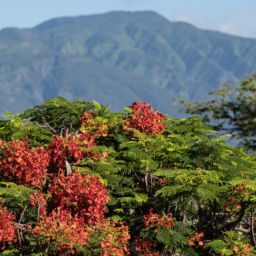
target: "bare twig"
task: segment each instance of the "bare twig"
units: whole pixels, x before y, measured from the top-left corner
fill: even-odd
[[[254,208],[255,207],[251,206],[251,211],[250,226],[250,234],[251,242],[253,245],[254,247],[256,244],[255,238],[254,227],[254,220],[255,222],[254,215]]]
[[[33,122],[33,124],[37,126],[48,130],[54,133],[55,135],[57,133],[55,129],[51,126],[49,124],[43,116],[43,124],[39,124],[38,122]]]
[[[67,177],[68,176],[72,173],[72,169],[70,164],[65,157],[66,172]]]
[[[144,179],[146,187],[146,191],[149,192],[150,191],[148,181],[149,173],[149,169],[148,162],[146,166],[146,171]],[[145,148],[145,152],[147,152],[147,148]]]
[[[28,206],[28,204],[26,205],[25,206],[20,216],[18,224],[19,223],[20,224],[24,215],[25,212]]]
[[[45,253],[49,253],[48,252],[50,244],[50,241],[49,241],[45,250]]]
[[[184,211],[183,215],[183,219],[182,222],[185,223],[186,223],[186,219],[187,221],[186,217],[186,213]]]
[[[21,224],[14,222],[14,226],[18,229],[25,231],[27,230],[28,226],[28,224]]]
[[[19,245],[21,248],[21,244],[24,239],[23,237],[22,230],[24,230],[24,229],[19,227],[21,224],[22,219],[26,210],[28,206],[28,204],[26,205],[25,206],[20,216],[19,221],[17,224],[19,225],[17,226],[15,224],[15,227],[17,227],[17,231],[18,235]]]
[[[145,180],[146,190],[148,192],[149,192],[148,179],[149,174],[148,173],[148,165],[146,168],[146,172],[144,180]]]
[[[250,231],[250,229],[245,229],[241,227],[235,227],[235,231],[236,231],[244,233],[249,233]]]
[[[40,219],[40,215],[41,205],[38,201],[37,204],[38,202],[37,215],[37,221],[41,220]]]

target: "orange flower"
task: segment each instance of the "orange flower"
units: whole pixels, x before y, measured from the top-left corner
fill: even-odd
[[[194,241],[190,240],[189,241],[189,245],[192,246],[194,245]]]
[[[239,248],[236,246],[234,246],[233,249],[236,253],[237,252],[239,251]]]

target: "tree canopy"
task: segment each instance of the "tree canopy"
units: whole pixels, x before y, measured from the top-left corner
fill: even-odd
[[[238,86],[233,86],[229,84],[224,84],[219,90],[209,93],[214,96],[210,101],[193,103],[182,100],[181,101],[184,105],[186,113],[200,115],[205,123],[210,124],[215,129],[224,133],[231,133],[234,139],[238,139],[242,145],[246,146],[253,150],[256,149],[256,100],[256,73],[253,73],[251,77],[238,82]]]
[[[243,148],[232,147],[225,142],[222,137],[216,137],[214,132],[197,117],[178,119],[163,115],[146,103],[138,101],[124,109],[126,113],[113,112],[96,102],[86,102],[79,99],[71,102],[61,97],[55,97],[42,104],[19,114],[8,114],[9,119],[0,121],[0,195],[1,199],[0,214],[0,242],[2,255],[133,255],[150,256],[166,255],[255,255],[254,217],[256,182],[255,177],[256,163],[254,155],[246,153]]]

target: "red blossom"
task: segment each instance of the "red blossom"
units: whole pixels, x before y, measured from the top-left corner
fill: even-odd
[[[32,186],[36,186],[43,187],[45,183],[47,174],[46,169],[48,166],[50,157],[48,152],[42,148],[33,148],[28,144],[28,140],[25,138],[21,141],[17,140],[13,140],[8,143],[0,140],[1,149],[0,174],[4,179],[29,187]]]
[[[152,110],[152,109],[151,105],[147,104],[144,102],[140,103],[138,99],[136,103],[135,101],[131,106],[128,107],[132,109],[132,113],[127,116],[124,128],[125,131],[129,128],[137,129],[141,132],[148,134],[161,134],[164,130],[165,126],[164,122],[165,118],[164,114],[158,113],[156,109]]]
[[[231,211],[238,210],[238,211],[242,209],[242,200],[243,196],[242,195],[245,191],[246,193],[247,183],[240,183],[242,184],[238,184],[230,188],[230,194],[227,200],[225,205],[224,206],[224,210],[229,210]]]
[[[96,138],[101,136],[106,137],[108,128],[106,124],[100,124],[95,121],[95,113],[92,113],[88,111],[85,111],[83,116],[79,118],[79,119],[81,123],[81,130],[88,133],[90,138],[90,139],[94,141]]]
[[[143,217],[145,221],[145,227],[148,227],[157,226],[157,230],[159,230],[164,227],[165,228],[170,228],[175,226],[175,222],[173,221],[172,216],[162,216],[156,213],[153,213],[154,209],[152,207],[148,215],[144,215],[144,217]]]
[[[38,190],[32,194],[30,196],[31,202],[30,200],[31,205],[37,207],[39,210],[38,211],[40,215],[46,215],[47,209],[47,203],[45,198],[41,191]]]
[[[94,114],[87,111],[83,115],[80,119],[81,125],[80,132],[72,136],[67,133],[63,136],[54,135],[51,143],[48,148],[50,152],[51,156],[50,167],[49,169],[54,172],[59,172],[60,170],[65,168],[65,159],[70,163],[80,164],[79,163],[82,158],[89,158],[97,160],[100,158],[100,153],[93,152],[92,148],[96,147],[97,145],[95,141],[97,137],[102,136],[104,137],[107,136],[107,125],[96,124],[94,118]]]
[[[166,185],[168,181],[167,182],[167,178],[159,178],[159,179],[156,184],[155,189],[160,189]]]
[[[116,256],[129,256],[128,242],[130,238],[128,227],[121,223],[117,223],[112,220],[104,219],[95,223],[92,225],[88,225],[85,223],[83,218],[79,218],[77,215],[73,217],[70,211],[58,208],[57,211],[53,211],[49,216],[44,215],[33,229],[29,230],[31,234],[36,237],[41,237],[41,244],[46,244],[50,241],[55,245],[60,253],[59,255],[65,255],[65,252],[70,252],[75,255],[76,251],[74,247],[79,247],[88,246],[89,241],[92,234],[96,234],[101,238],[100,242],[101,256],[107,256],[111,255]],[[96,246],[94,249],[100,247]]]
[[[90,224],[94,222],[104,218],[104,212],[108,209],[106,204],[109,199],[107,192],[104,186],[100,182],[98,178],[91,175],[82,175],[76,172],[74,172],[66,178],[62,173],[56,178],[52,181],[51,186],[48,192],[52,197],[50,204],[55,208],[66,209],[70,210],[73,217],[77,214],[82,217]]]
[[[0,250],[4,250],[7,243],[9,244],[16,243],[17,241],[17,231],[13,221],[15,219],[14,215],[10,212],[7,211],[7,207],[5,206],[2,207],[2,203],[0,202],[0,245]],[[0,199],[1,201],[1,197]]]
[[[189,245],[191,246],[195,245],[195,242],[197,242],[199,246],[203,246],[203,244],[204,244],[202,240],[204,236],[205,235],[201,232],[202,233],[196,233],[189,236]]]
[[[53,211],[49,216],[43,215],[40,220],[33,229],[29,230],[31,234],[36,237],[43,237],[40,242],[46,244],[51,241],[56,244],[58,251],[63,252],[67,250],[74,254],[75,252],[74,247],[75,245],[81,247],[86,244],[90,234],[88,232],[84,223],[83,219],[79,218],[76,216],[72,217],[70,211],[62,210],[58,208],[57,211]]]
[[[65,167],[65,161],[78,163],[80,159],[84,158],[83,157],[84,149],[81,148],[81,145],[78,140],[75,136],[69,136],[67,133],[65,137],[64,137],[56,135],[53,136],[53,139],[51,143],[48,147],[48,149],[51,155],[50,166],[50,170],[55,171],[59,171]]]
[[[242,245],[244,246],[239,245],[241,246],[235,246],[232,248],[233,250],[234,255],[240,256],[251,255],[251,251],[254,249],[248,245]]]
[[[130,238],[128,227],[123,224],[125,223],[120,222],[118,223],[113,220],[105,219],[96,223],[94,226],[90,227],[90,232],[93,233],[98,233],[99,236],[102,237],[100,242],[100,246],[102,250],[101,256],[126,256],[130,255],[128,247],[128,243]]]
[[[47,149],[31,147],[25,137],[22,141],[14,140],[8,143],[0,140],[0,172],[1,178],[27,186],[36,186],[41,188],[30,195],[30,204],[38,209],[38,221],[34,227],[28,226],[30,234],[36,237],[40,240],[39,245],[44,245],[48,248],[50,244],[59,251],[60,255],[64,255],[68,252],[72,254],[76,254],[75,247],[87,246],[91,233],[97,233],[100,238],[100,246],[93,249],[102,249],[101,256],[111,255],[122,256],[129,255],[128,242],[130,238],[128,227],[123,224],[108,220],[104,218],[104,214],[108,208],[106,204],[109,199],[105,188],[98,178],[91,175],[82,175],[75,171],[71,173],[68,177],[64,176],[63,170],[67,161],[72,164],[77,164],[83,158],[87,157],[97,159],[101,158],[105,159],[109,156],[105,151],[101,155],[92,151],[91,148],[96,147],[95,139],[100,136],[107,137],[107,125],[95,123],[94,114],[86,112],[80,120],[82,124],[81,131],[72,136],[66,133],[65,137],[54,135],[51,143]],[[3,251],[7,243],[12,243],[17,242],[16,235],[17,231],[13,222],[14,218],[13,214],[8,212],[5,206],[1,209],[0,203],[0,243]],[[42,190],[47,190],[52,197],[48,204]],[[46,182],[47,174],[52,177],[45,188]],[[58,172],[57,176],[48,174]],[[47,203],[50,207],[47,211]],[[47,214],[49,210],[51,213]]]
[[[136,240],[136,251],[139,252],[140,252],[140,256],[160,256],[160,253],[158,252],[152,252],[151,250],[152,240],[150,239],[145,239],[137,237],[135,238]]]

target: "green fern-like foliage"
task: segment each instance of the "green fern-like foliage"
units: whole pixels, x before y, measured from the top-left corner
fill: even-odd
[[[164,132],[159,134],[147,134],[132,128],[124,129],[126,118],[132,115],[131,109],[125,109],[128,114],[114,112],[96,102],[91,103],[78,99],[71,102],[61,97],[55,97],[41,104],[18,115],[7,114],[9,119],[0,121],[0,135],[3,140],[9,140],[26,136],[32,145],[46,147],[51,141],[53,135],[62,135],[66,133],[70,135],[81,134],[84,130],[93,131],[94,125],[107,127],[107,134],[95,137],[95,146],[87,149],[99,156],[94,158],[86,157],[76,164],[70,163],[71,169],[98,176],[108,190],[109,197],[107,217],[113,218],[117,221],[124,221],[129,227],[131,238],[131,252],[137,255],[135,241],[137,236],[152,240],[152,250],[171,255],[175,252],[181,255],[212,255],[213,251],[218,255],[223,244],[224,232],[234,230],[241,223],[243,229],[250,230],[248,219],[255,206],[256,198],[255,170],[256,166],[255,156],[247,154],[243,148],[232,147],[225,142],[225,137],[217,137],[214,131],[202,123],[200,118],[195,116],[182,119],[178,119],[166,116]],[[8,184],[1,182],[0,195],[4,200],[5,204],[19,217],[34,189],[14,184]],[[144,216],[148,214],[151,208],[162,216],[172,216],[176,226],[157,230],[155,226],[145,228],[145,221]],[[232,194],[232,188],[243,183],[247,184],[246,190],[240,193],[239,211],[225,211],[224,207]],[[208,247],[199,245],[189,246],[190,234],[204,234],[203,239],[211,242]],[[94,114],[94,124],[90,127],[81,127],[80,119],[86,110]],[[29,205],[22,221],[33,223],[36,219],[37,215]],[[36,242],[28,235],[24,251],[30,251]],[[85,254],[91,250],[82,247],[81,252]],[[42,248],[34,251],[35,255],[42,253]],[[250,235],[247,231],[243,236],[248,240]]]

